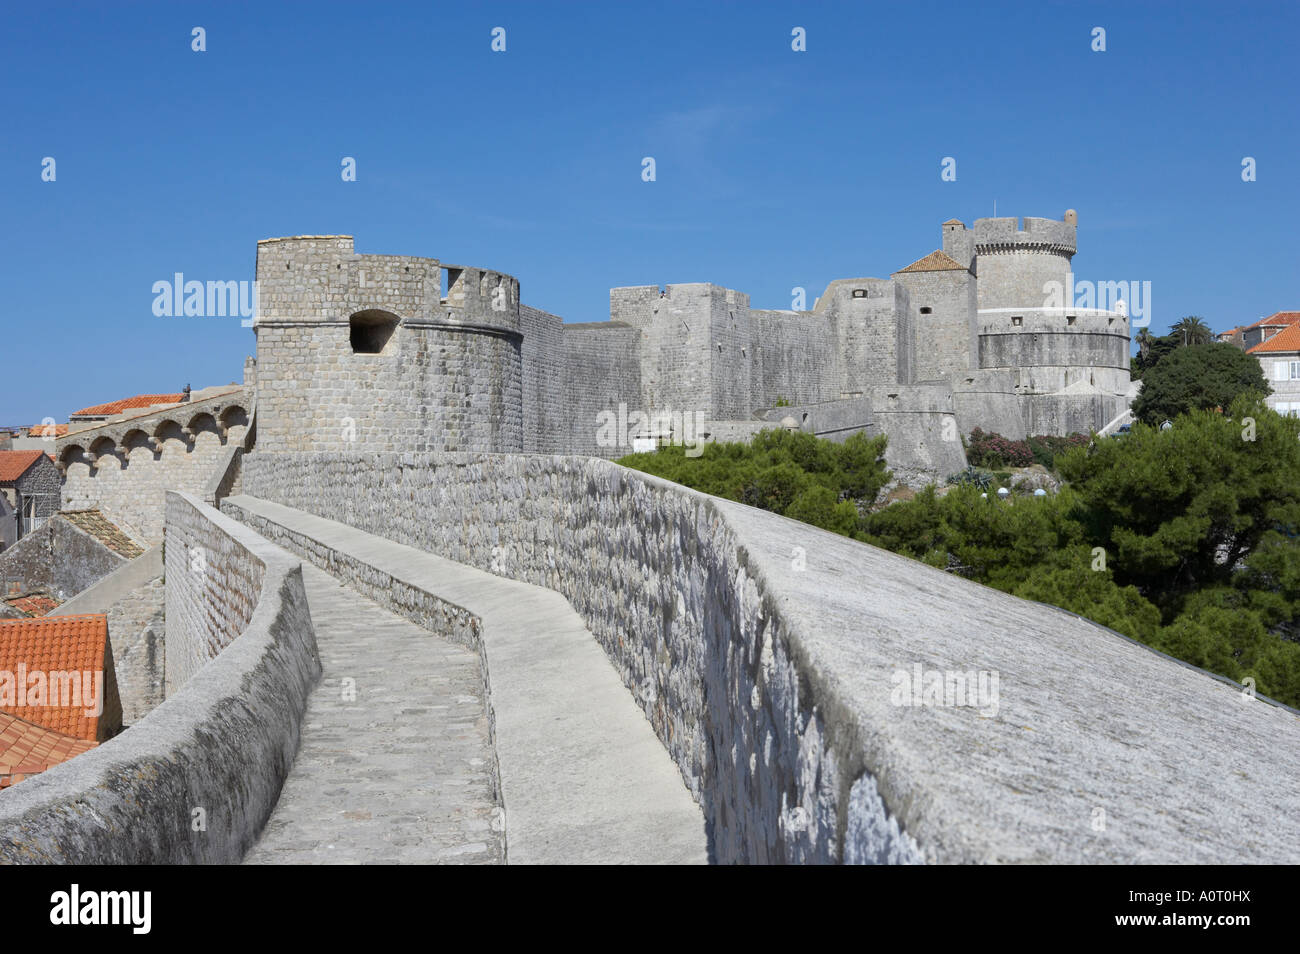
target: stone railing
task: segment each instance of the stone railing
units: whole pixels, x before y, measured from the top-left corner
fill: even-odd
[[[167,667],[176,691],[139,723],[96,748],[0,793],[0,863],[138,864],[231,863],[240,860],[269,818],[296,752],[308,694],[321,672],[299,562],[190,495],[169,493],[167,503]],[[179,668],[173,679],[173,656]]]
[[[1244,697],[1232,687],[1071,614],[1015,598],[869,546],[593,459],[520,455],[326,455],[253,453],[245,459],[243,492],[337,520],[398,542],[561,592],[580,614],[641,706],[705,813],[713,859],[723,862],[1252,862],[1300,860],[1300,820],[1291,803],[1300,779],[1300,720],[1293,711]],[[1268,773],[1246,777],[1240,764],[1268,765]]]

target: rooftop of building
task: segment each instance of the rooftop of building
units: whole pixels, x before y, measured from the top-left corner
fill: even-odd
[[[1248,349],[1248,353],[1285,352],[1300,352],[1300,324],[1291,324],[1264,341]]]
[[[103,673],[98,702],[106,704],[112,681],[107,619],[104,614],[94,614],[10,620],[0,620],[0,672],[17,673],[25,671],[24,698],[11,705],[0,705],[0,710],[73,738],[93,742],[100,738],[102,713],[87,712],[85,687],[73,699],[66,698],[50,674],[61,673],[93,674]],[[39,704],[33,704],[31,677],[40,672],[46,687]]]
[[[1300,322],[1300,311],[1280,311],[1251,324],[1243,327],[1239,330],[1244,331],[1248,329],[1265,327],[1294,325]]]
[[[178,404],[185,398],[184,393],[169,393],[165,394],[144,394],[88,407],[72,413],[69,418],[89,416],[110,416],[122,413],[128,410]]]
[[[110,549],[129,560],[137,557],[144,553],[144,549],[98,510],[93,508],[82,510],[67,510],[58,512],[58,516],[67,520],[79,529],[98,540]]]
[[[928,255],[895,272],[894,274],[958,270],[959,271],[968,271],[967,267],[962,265],[941,250],[936,250]]]
[[[16,482],[20,478],[36,463],[41,456],[48,456],[45,451],[38,449],[0,451],[0,484]]]
[[[74,738],[6,712],[0,712],[0,788],[10,787],[29,775],[37,774],[96,747],[96,741]]]

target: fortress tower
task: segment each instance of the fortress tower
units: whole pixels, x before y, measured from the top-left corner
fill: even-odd
[[[950,221],[943,225],[945,247],[963,255],[969,250],[978,287],[978,349],[976,386],[987,392],[1010,390],[1019,397],[1027,434],[1064,434],[1100,428],[1127,407],[1129,385],[1129,322],[1125,314],[1094,308],[1078,308],[1068,300],[1074,287],[1071,262],[1076,251],[1077,213],[1069,209],[1061,221],[1027,217],[1022,222],[1014,217],[977,219],[969,233],[960,222]]]
[[[322,451],[523,451],[522,385],[519,286],[514,277],[490,270],[446,265],[428,258],[355,254],[351,236],[302,236],[259,241],[257,257],[259,312],[254,325],[257,338],[258,445],[269,450]]]

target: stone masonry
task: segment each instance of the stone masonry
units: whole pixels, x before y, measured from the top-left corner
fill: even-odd
[[[742,436],[774,423],[772,412],[788,405],[802,408],[799,419],[774,421],[841,440],[855,431],[888,434],[890,465],[940,479],[966,463],[955,433],[979,428],[1014,435],[1098,430],[1128,405],[1128,319],[1119,312],[1050,305],[1050,282],[1066,283],[1076,246],[1077,217],[1071,210],[1063,220],[1001,218],[943,223],[940,249],[885,278],[840,279],[832,282],[810,311],[756,310],[745,293],[707,283],[612,288],[609,321],[578,324],[521,304],[518,280],[500,272],[444,264],[433,258],[355,254],[351,236],[300,236],[259,242],[257,272],[260,292],[255,373],[260,419],[259,448],[270,451],[446,451],[574,453],[614,458],[630,452],[635,437],[666,441]],[[630,426],[602,434],[601,419],[631,414]]]

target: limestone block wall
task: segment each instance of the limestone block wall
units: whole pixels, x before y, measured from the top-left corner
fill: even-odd
[[[520,335],[447,326],[399,325],[381,353],[354,353],[347,321],[330,323],[261,325],[258,329],[258,444],[269,450],[448,450],[523,450],[523,379]]]
[[[965,438],[976,427],[1002,435],[1013,440],[1023,439],[1029,435],[1027,408],[1018,391],[1019,372],[1007,370],[977,370],[954,376],[953,395],[953,406],[960,434]]]
[[[700,411],[708,418],[720,417],[711,413],[713,395],[712,360],[710,356],[714,291],[726,292],[709,284],[666,285],[661,293],[659,286],[610,289],[611,320],[627,324],[641,332],[641,374],[642,400],[649,409],[667,409],[678,413]]]
[[[943,385],[897,385],[871,389],[871,402],[875,426],[888,437],[887,462],[896,480],[918,487],[963,470],[967,465],[951,389]]]
[[[523,451],[530,453],[554,453],[562,450],[562,436],[570,431],[572,415],[565,412],[566,402],[562,377],[566,362],[563,340],[564,321],[558,316],[521,304],[520,319],[523,338],[521,345],[523,420]]]
[[[361,529],[493,572],[557,589],[582,616],[635,696],[704,809],[715,861],[1026,863],[1296,862],[1300,857],[1300,820],[1291,809],[1300,776],[1300,725],[1295,712],[1259,701],[1243,703],[1240,685],[1227,684],[1069,613],[1009,596],[872,547],[595,460],[527,455],[267,455],[254,452],[246,463],[246,492],[338,520],[335,499],[353,501],[349,522]],[[896,676],[917,666],[938,673],[981,671],[1001,674],[999,701],[991,712],[964,705],[900,704]],[[1267,759],[1270,777],[1246,778],[1233,767]],[[1098,807],[1107,813],[1105,831],[1094,828]],[[1268,837],[1241,840],[1241,831],[1268,831]]]
[[[973,275],[966,270],[899,272],[893,278],[908,290],[917,344],[915,354],[915,377],[918,382],[946,380],[951,373],[968,371],[976,363],[977,345],[977,282]]]
[[[194,642],[225,643],[227,648],[196,672],[182,688],[137,723],[99,747],[8,789],[0,800],[0,863],[87,864],[238,863],[268,821],[297,749],[307,696],[321,673],[299,562],[193,497],[178,494],[167,510],[178,522],[178,538],[209,539],[224,533],[233,545],[216,551],[234,567],[262,566],[262,584],[244,618],[185,611],[183,624],[192,634],[205,630],[209,635]],[[171,629],[173,607],[168,605],[168,625]],[[169,597],[173,573],[168,571]]]
[[[37,460],[35,464],[15,482],[14,490],[17,496],[35,498],[34,521],[45,521],[62,508],[60,477],[58,470],[48,456]],[[55,445],[45,444],[42,450],[53,451]],[[23,516],[24,522],[28,522],[31,518]]]
[[[1067,222],[1026,216],[1022,223],[1015,217],[977,219],[973,226],[978,282],[979,308],[1042,306],[1049,303],[1045,286],[1050,282],[1057,282],[1064,288],[1076,248],[1076,226]]]
[[[819,299],[816,311],[827,315],[832,319],[837,349],[841,355],[841,397],[855,397],[867,394],[873,386],[909,382],[913,381],[916,346],[915,324],[912,320],[910,298],[906,285],[888,280],[863,278],[833,281]]]
[[[7,591],[10,586],[17,586],[20,592],[38,589],[47,589],[60,602],[75,596],[127,562],[124,557],[69,522],[56,516],[21,539],[13,546],[0,553],[0,585]]]
[[[355,254],[351,236],[303,236],[259,241],[257,267],[259,294],[257,373],[261,444],[271,450],[390,450],[523,450],[523,386],[519,286],[515,278],[489,269],[444,265],[432,258]],[[448,294],[441,295],[444,272]]]
[[[845,860],[919,860],[918,849],[881,807],[872,779],[825,720],[824,700],[800,664],[797,640],[733,528],[705,497],[598,460],[566,457],[443,455],[382,455],[378,458],[252,453],[245,462],[245,492],[338,520],[323,500],[352,499],[348,522],[361,529],[520,580],[551,587],[565,595],[595,634],[680,768],[686,784],[704,808],[718,862],[825,862]]]
[[[753,335],[748,294],[711,285],[709,305],[710,343],[711,403],[707,410],[710,418],[719,420],[747,418],[752,410],[751,399],[752,376],[755,362],[752,351]]]
[[[622,427],[600,431],[601,413],[606,412],[618,417],[622,403],[629,419],[632,412],[649,410],[642,391],[641,366],[641,331],[621,322],[565,323],[560,334],[562,364],[557,379],[560,399],[547,415],[552,428],[554,447],[569,453],[615,458],[633,452],[630,440],[623,442]]]
[[[753,369],[751,379],[750,410],[773,407],[780,398],[792,405],[803,405],[835,400],[840,397],[840,368],[843,360],[836,350],[837,338],[832,321],[823,313],[751,310]]]
[[[199,508],[189,496],[170,492],[167,496],[167,521],[164,554],[166,589],[165,612],[168,639],[165,672],[165,695],[170,698],[210,661],[218,656],[247,627],[262,592],[266,568],[265,562],[211,516],[209,510]]]
[[[224,442],[217,422],[209,417],[206,422],[196,424],[193,443],[188,442],[178,422],[162,428],[150,447],[147,433],[138,429],[120,445],[110,441],[94,448],[70,447],[67,452],[63,488],[64,508],[71,510],[95,508],[128,533],[152,544],[161,541],[163,533],[165,493],[169,490],[200,494],[211,476],[220,466],[228,444],[241,441],[246,422],[230,427]]]
[[[160,575],[126,594],[108,608],[107,617],[117,683],[123,714],[123,725],[130,726],[136,724],[163,701],[165,692],[165,586]]]

